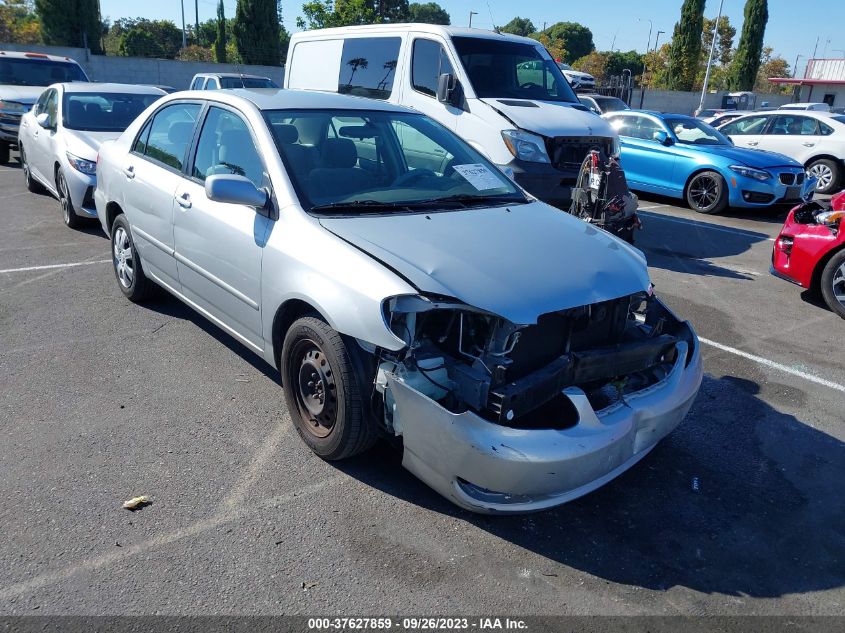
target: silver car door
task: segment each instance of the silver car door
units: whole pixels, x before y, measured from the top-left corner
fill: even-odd
[[[202,106],[197,102],[172,102],[155,112],[136,138],[123,166],[121,166],[125,178],[124,197],[125,210],[132,226],[134,240],[148,275],[174,289],[179,290],[179,281],[174,252],[173,221],[175,201],[174,196],[178,186],[184,181],[183,169],[188,151]]]
[[[27,155],[28,160],[35,169],[41,180],[54,190],[56,189],[55,171],[54,166],[56,161],[55,156],[56,134],[58,122],[58,93],[57,89],[51,89],[44,104],[44,112],[49,116],[47,127],[36,126],[33,142],[32,153]]]
[[[258,351],[264,350],[260,306],[262,249],[272,221],[251,207],[208,200],[204,185],[208,176],[220,174],[235,174],[247,177],[259,188],[267,184],[264,167],[249,127],[239,113],[223,107],[212,106],[208,109],[196,146],[188,178],[180,184],[175,194],[176,206],[174,221],[174,229],[177,266],[183,294]]]

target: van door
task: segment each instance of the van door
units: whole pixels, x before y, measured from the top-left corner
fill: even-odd
[[[431,36],[414,35],[410,43],[411,58],[405,67],[411,69],[405,73],[401,98],[402,104],[424,113],[454,131],[457,127],[458,116],[464,111],[451,105],[438,102],[436,96],[440,74],[455,74],[454,67],[444,44]]]

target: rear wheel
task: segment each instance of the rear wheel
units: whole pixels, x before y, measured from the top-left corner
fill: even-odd
[[[727,206],[727,190],[725,180],[719,173],[712,171],[706,171],[695,175],[690,181],[686,190],[686,200],[690,208],[697,212],[705,214],[714,214],[723,211]]]
[[[43,188],[40,183],[33,178],[29,165],[26,159],[25,151],[23,145],[20,148],[20,160],[27,190],[34,193],[42,192]]]
[[[10,144],[4,141],[0,141],[0,164],[7,164],[10,159]]]
[[[113,265],[119,287],[125,296],[133,302],[141,302],[152,296],[155,290],[154,283],[148,279],[145,275],[132,238],[128,221],[125,216],[121,214],[114,221],[112,228],[112,247]]]
[[[810,163],[806,170],[813,176],[817,178],[816,192],[822,194],[834,193],[840,179],[840,167],[835,161],[828,159],[820,159]]]
[[[56,185],[63,216],[63,220],[68,227],[74,229],[80,229],[84,224],[84,219],[77,215],[74,208],[65,176],[61,168],[59,168],[56,177]]]
[[[820,280],[822,296],[830,309],[845,320],[845,249],[835,254],[828,262],[822,272]]]
[[[291,325],[285,337],[281,357],[281,367],[286,402],[295,427],[303,441],[320,457],[327,460],[338,460],[360,453],[372,446],[377,435],[373,422],[366,416],[350,356],[342,337],[320,318],[310,316],[299,319]]]

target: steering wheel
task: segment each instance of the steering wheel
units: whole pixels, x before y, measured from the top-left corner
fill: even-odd
[[[437,175],[434,171],[427,169],[413,169],[401,175],[393,182],[393,186],[400,186],[409,184],[419,179],[426,177],[437,177]]]

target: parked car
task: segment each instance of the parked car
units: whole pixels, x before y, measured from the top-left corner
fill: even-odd
[[[845,191],[830,198],[829,203],[810,202],[796,207],[790,212],[774,245],[772,256],[772,274],[808,289],[819,291],[831,310],[845,320],[845,235],[843,219],[845,215]]]
[[[606,113],[619,111],[628,110],[631,108],[623,100],[616,97],[594,94],[578,94],[579,101],[593,112],[600,115]]]
[[[156,283],[183,300],[280,370],[290,416],[303,441],[322,459],[342,459],[367,449],[379,434],[401,439],[405,467],[456,504],[477,512],[525,512],[558,505],[595,489],[635,464],[683,419],[703,378],[699,345],[692,328],[652,297],[644,255],[604,231],[589,230],[582,221],[527,196],[476,149],[424,114],[378,101],[312,91],[221,91],[167,96],[137,119],[118,140],[101,146],[95,199],[102,226],[111,237],[117,286],[132,301],[142,301]]]
[[[228,89],[251,88],[278,88],[278,85],[273,82],[270,78],[262,76],[236,73],[199,73],[194,76],[190,85],[190,90],[207,90]]]
[[[60,57],[37,53],[25,53],[0,50],[0,164],[8,163],[10,156],[10,150],[16,146],[21,117],[29,110],[46,86],[58,82],[89,82],[88,78],[77,62],[68,57]]]
[[[702,213],[719,213],[728,207],[749,208],[800,201],[815,183],[806,177],[802,164],[785,156],[735,147],[729,139],[699,119],[684,115],[639,111],[629,111],[604,115],[622,139],[621,161],[629,186],[633,189],[684,199],[693,210]]]
[[[51,86],[42,92],[35,106],[22,117],[18,139],[23,173],[28,190],[33,192],[44,188],[60,200],[64,221],[70,228],[79,228],[86,218],[96,218],[93,195],[96,184],[95,172],[98,149],[103,141],[117,138],[135,118],[150,105],[166,93],[162,90],[149,86],[102,83],[59,83]]]
[[[738,147],[762,149],[786,155],[800,162],[817,180],[817,193],[827,194],[837,191],[842,180],[845,155],[845,116],[813,111],[792,112],[773,111],[754,113],[740,117],[720,127],[720,131],[730,137]]]
[[[717,129],[721,126],[742,116],[749,114],[749,111],[742,111],[734,110],[732,111],[728,111],[709,119],[702,119],[704,122]]]
[[[696,109],[693,114],[694,117],[702,120],[707,123],[709,123],[714,119],[719,116],[720,116],[727,111],[720,109]]]
[[[596,84],[595,77],[588,73],[575,70],[569,65],[561,62],[557,62],[558,66],[575,91],[590,91],[595,90]]]
[[[825,103],[790,103],[779,106],[778,110],[796,110],[809,111],[830,112],[831,109],[829,104]]]
[[[514,177],[516,182],[540,199],[567,209],[580,165],[591,148],[600,147],[609,155],[618,153],[618,141],[612,129],[584,108],[547,50],[537,40],[484,30],[425,24],[384,24],[304,31],[292,34],[285,74],[285,87],[337,92],[385,100],[421,111],[454,131],[494,163]]]

